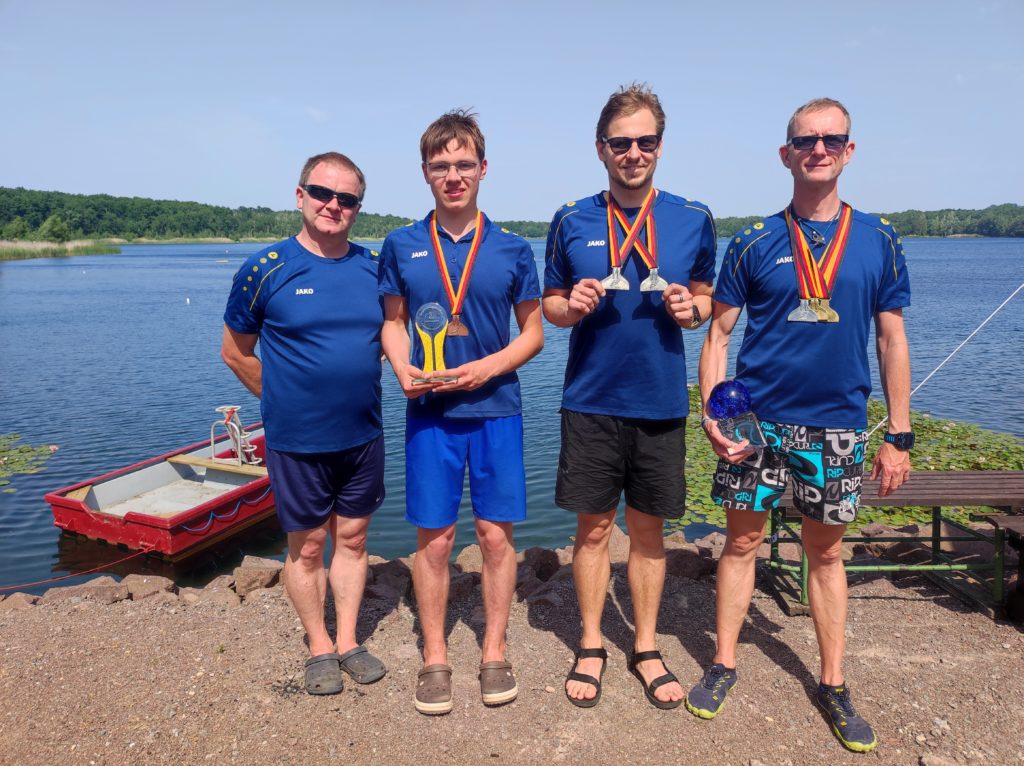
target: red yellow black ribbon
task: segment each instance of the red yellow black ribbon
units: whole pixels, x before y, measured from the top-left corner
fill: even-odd
[[[614,269],[621,266],[635,246],[645,264],[650,268],[657,267],[657,251],[653,209],[656,190],[652,187],[645,198],[633,223],[630,225],[622,209],[609,192],[607,208],[608,236],[611,265]],[[617,220],[626,233],[626,238],[620,248],[618,242],[618,231],[615,224]],[[647,248],[638,240],[639,234],[646,222]]]
[[[438,233],[438,227],[435,214],[431,222],[431,235],[435,256],[441,276],[441,280],[450,304],[453,317],[460,316],[470,280],[471,273],[482,241],[483,217],[482,211],[478,211],[476,218],[476,227],[466,262],[461,274],[457,288],[453,286]]]
[[[852,223],[853,213],[852,207],[846,203],[841,203],[841,209],[835,234],[819,261],[815,260],[799,223],[788,207],[785,212],[791,247],[801,299],[830,299],[846,248]]]

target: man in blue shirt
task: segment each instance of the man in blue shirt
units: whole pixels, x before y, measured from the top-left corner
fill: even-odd
[[[838,197],[838,178],[854,153],[848,110],[833,99],[815,99],[793,114],[779,156],[794,178],[792,203],[783,211],[740,232],[730,241],[715,291],[713,320],[700,359],[700,383],[705,408],[704,429],[719,459],[712,497],[727,509],[727,541],[717,569],[717,652],[703,679],[687,694],[687,708],[698,717],[712,718],[719,712],[736,677],[736,645],[753,591],[756,552],[762,540],[767,512],[777,505],[791,475],[794,483],[794,503],[803,515],[802,544],[808,559],[811,610],[820,649],[821,679],[815,698],[831,719],[833,732],[848,749],[864,753],[878,744],[873,730],[853,707],[842,669],[847,597],[841,540],[858,507],[867,438],[867,398],[871,388],[866,350],[872,317],[875,324],[880,372],[889,414],[889,432],[875,457],[872,478],[880,478],[880,496],[887,495],[909,478],[912,437],[909,415],[910,365],[901,309],[909,304],[909,283],[901,241],[887,220],[854,210]],[[743,307],[747,307],[747,326],[736,364],[736,379],[747,387],[768,446],[758,451],[725,437],[708,411],[709,392],[726,377],[729,337]]]
[[[482,582],[485,622],[479,679],[483,704],[498,705],[514,701],[519,689],[506,654],[506,630],[516,575],[512,523],[526,518],[520,389],[515,371],[543,348],[539,284],[531,248],[524,240],[494,225],[477,207],[478,190],[487,170],[484,139],[473,114],[453,110],[431,124],[421,138],[422,173],[435,199],[435,208],[425,218],[389,234],[382,248],[385,317],[382,345],[408,401],[406,433],[407,519],[419,529],[412,576],[423,639],[423,668],[419,671],[414,701],[417,711],[430,715],[448,713],[453,705],[445,632],[449,580],[448,569],[465,472],[468,464],[475,526],[483,560]],[[510,341],[509,318],[514,313],[520,333]],[[439,319],[435,327],[420,313],[425,307]],[[410,340],[409,321],[416,329]]]
[[[621,494],[625,491],[625,518],[630,540],[628,571],[636,631],[630,670],[639,678],[649,703],[664,709],[677,707],[683,700],[683,690],[656,650],[656,624],[665,575],[663,521],[683,516],[686,496],[684,424],[689,409],[682,329],[696,329],[710,314],[717,237],[708,207],[654,188],[653,177],[661,153],[665,116],[657,96],[644,86],[634,85],[612,94],[601,113],[596,131],[596,152],[607,172],[609,190],[565,205],[556,212],[548,235],[543,313],[553,325],[572,328],[562,404],[562,438],[555,503],[579,516],[573,556],[573,570],[582,623],[581,646],[564,688],[570,702],[583,708],[598,704],[606,657],[600,624],[610,575],[608,544]]]
[[[303,223],[298,235],[251,256],[235,275],[227,305],[221,356],[242,383],[259,399],[265,430],[266,461],[278,517],[289,541],[284,573],[286,590],[306,631],[310,656],[306,663],[305,686],[310,694],[330,694],[342,691],[342,670],[362,684],[378,680],[386,673],[383,664],[355,642],[355,629],[367,572],[366,534],[370,517],[384,499],[381,411],[380,325],[383,313],[378,287],[379,255],[347,240],[365,193],[364,175],[347,156],[331,151],[308,159],[295,192]],[[338,619],[336,641],[332,640],[324,624],[324,600],[329,578]],[[334,547],[327,576],[324,572],[323,558],[328,539]],[[262,356],[254,354],[258,341]]]

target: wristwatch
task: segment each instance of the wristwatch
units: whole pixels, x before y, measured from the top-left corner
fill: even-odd
[[[692,306],[692,319],[688,329],[695,329],[700,326],[703,320],[698,308],[695,302]]]
[[[915,439],[915,435],[913,431],[894,433],[886,433],[884,436],[884,441],[895,446],[898,450],[907,451],[914,447]]]

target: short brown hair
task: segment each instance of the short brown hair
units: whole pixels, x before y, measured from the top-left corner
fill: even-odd
[[[596,140],[600,141],[605,138],[608,127],[613,120],[621,116],[629,116],[643,109],[649,109],[655,118],[657,135],[662,137],[665,127],[665,114],[657,96],[646,83],[634,83],[627,86],[622,86],[614,93],[610,97],[601,111],[596,130]]]
[[[814,99],[799,107],[793,114],[788,122],[786,138],[787,143],[793,136],[794,125],[797,118],[806,113],[811,112],[824,110],[832,107],[837,108],[842,112],[846,120],[846,134],[850,133],[852,125],[850,114],[844,105],[837,100],[830,98],[824,97]]]
[[[310,157],[305,163],[301,171],[298,186],[305,186],[308,182],[309,177],[313,170],[321,163],[334,164],[339,165],[353,172],[357,177],[360,189],[359,194],[360,201],[365,196],[366,184],[364,175],[360,168],[346,155],[336,152],[326,152]]]
[[[429,125],[421,137],[420,144],[421,158],[424,163],[428,158],[444,151],[452,140],[457,141],[457,147],[463,147],[472,144],[480,161],[485,157],[485,140],[477,122],[478,115],[466,109],[456,109],[446,113]]]

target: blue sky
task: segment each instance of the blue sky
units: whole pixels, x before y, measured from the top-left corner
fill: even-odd
[[[680,0],[636,2],[452,2],[300,3],[268,2],[103,2],[0,0],[0,89],[6,107],[0,125],[0,185],[286,209],[292,206],[297,173],[306,156],[333,148],[348,153],[369,178],[365,211],[419,217],[432,202],[419,171],[418,138],[429,121],[452,107],[472,107],[480,114],[490,166],[480,204],[493,218],[547,220],[559,204],[603,189],[606,177],[594,154],[593,133],[600,107],[618,84],[646,80],[660,96],[668,116],[664,153],[655,178],[657,187],[703,201],[719,216],[770,213],[784,206],[791,187],[776,152],[792,109],[810,98],[826,95],[841,99],[852,110],[856,155],[843,176],[842,196],[864,210],[892,211],[1024,202],[1024,154],[1015,146],[1024,120],[1024,4],[1018,0],[867,2],[722,2],[693,6]]]

